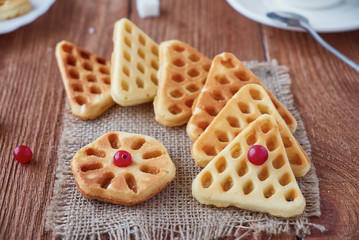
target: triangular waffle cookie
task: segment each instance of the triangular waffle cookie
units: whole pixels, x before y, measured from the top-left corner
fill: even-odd
[[[194,106],[193,114],[188,123],[187,128],[187,133],[194,142],[202,133],[226,104],[229,99],[243,86],[251,83],[260,84],[268,93],[278,111],[293,133],[295,131],[297,124],[295,119],[291,114],[276,98],[254,74],[247,68],[231,53],[223,53],[214,57],[206,83],[201,93],[198,97]]]
[[[248,124],[264,114],[269,114],[274,117],[278,124],[280,132],[290,164],[296,177],[304,176],[310,170],[310,160],[298,142],[294,137],[283,119],[278,112],[264,88],[257,84],[247,84],[238,91],[216,117],[201,136],[197,140],[192,147],[192,155],[198,166],[204,167],[242,131],[243,131]]]
[[[190,46],[180,41],[174,40],[173,40],[160,43],[160,56],[159,83],[157,94],[154,101],[154,108],[157,122],[167,126],[178,126],[186,123],[192,115],[192,105],[199,94],[207,78],[208,72],[212,61]]]
[[[79,190],[86,198],[95,199],[106,202],[125,205],[132,205],[140,203],[150,198],[158,193],[172,181],[175,176],[175,166],[170,158],[166,149],[160,142],[151,137],[143,135],[120,132],[108,132],[76,153],[74,157],[71,161],[71,167]],[[132,164],[126,167],[119,167],[114,164],[114,154],[121,149],[131,154],[132,158]]]
[[[110,75],[110,62],[107,60],[101,57],[91,53],[67,41],[62,41],[57,44],[55,53],[67,95],[72,111],[73,115],[77,116],[83,120],[95,118],[101,114],[107,109],[114,104],[111,96],[110,89],[111,82]]]
[[[194,180],[192,186],[192,194],[200,203],[220,207],[234,206],[243,209],[268,213],[275,216],[284,217],[292,217],[303,213],[305,206],[305,201],[291,169],[278,128],[277,124],[273,117],[267,115],[263,115],[246,128],[222,151],[202,170]],[[268,150],[268,159],[261,165],[254,165],[248,159],[247,155],[249,148],[255,142],[256,145],[262,145]]]
[[[112,81],[111,88],[111,93],[115,102],[123,106],[130,106],[153,101],[153,99],[156,94],[158,81],[157,78],[157,72],[159,67],[158,52],[158,45],[148,36],[134,24],[129,20],[124,18],[115,23],[113,39],[114,43],[114,50],[112,56],[111,67],[111,77]]]

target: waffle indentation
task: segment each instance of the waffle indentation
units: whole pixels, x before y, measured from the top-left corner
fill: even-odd
[[[230,83],[230,82],[226,76],[224,75],[216,75],[215,78],[215,80],[219,83],[223,85]]]
[[[172,46],[173,49],[178,52],[182,52],[186,49],[176,44]]]
[[[157,168],[153,166],[146,165],[142,165],[140,168],[140,171],[146,173],[155,175],[160,173],[160,170]]]
[[[62,50],[66,52],[71,54],[73,49],[73,46],[67,44],[63,44],[62,46]]]
[[[142,148],[142,147],[146,142],[146,140],[142,138],[136,138],[136,139],[131,145],[131,149],[136,150],[138,150]]]
[[[195,84],[191,84],[186,86],[186,90],[191,93],[193,93],[199,91],[200,88],[196,85]]]
[[[108,136],[108,140],[110,144],[113,149],[119,149],[121,146],[120,140],[119,139],[117,135],[118,134],[111,134]]]
[[[287,202],[291,202],[295,200],[298,195],[297,191],[294,189],[289,190],[285,195],[285,198]]]
[[[260,92],[261,91],[259,91],[255,89],[251,89],[249,92],[253,100],[262,100],[263,98],[263,97]]]
[[[96,82],[97,80],[95,75],[93,74],[90,74],[86,75],[86,78],[88,82]]]
[[[237,168],[237,173],[239,177],[241,177],[245,175],[248,171],[248,167],[246,161],[242,160],[239,164]]]
[[[284,144],[285,149],[286,148],[290,148],[292,145],[291,139],[287,136],[282,136],[282,140]]]
[[[226,132],[222,130],[218,130],[215,132],[215,136],[216,135],[218,140],[221,142],[229,142],[229,140],[228,136]]]
[[[201,178],[202,187],[204,188],[208,188],[212,185],[213,181],[213,178],[210,172],[205,172]]]
[[[142,79],[138,77],[136,79],[136,84],[138,88],[144,88],[144,83]]]
[[[126,185],[127,183],[128,188],[134,192],[135,193],[137,193],[137,183],[135,178],[132,174],[128,173],[127,173],[125,177]]]
[[[291,165],[297,165],[297,166],[302,164],[302,160],[299,155],[300,154],[294,153],[287,153],[288,155],[288,159]]]
[[[211,116],[216,116],[217,114],[217,112],[214,107],[210,106],[206,106],[204,110]]]
[[[213,98],[214,99],[217,101],[221,101],[225,99],[220,91],[213,91],[211,94],[211,95]]]
[[[251,180],[247,181],[242,187],[243,193],[246,195],[250,194],[254,189],[254,186]]]
[[[204,145],[202,149],[206,155],[211,156],[216,156],[217,154],[217,152],[215,148],[213,147],[215,146],[209,145]]]
[[[83,92],[84,90],[82,84],[76,83],[72,84],[71,83],[72,89],[76,92]]]
[[[145,55],[144,51],[140,48],[138,50],[138,55],[143,59],[145,59]]]
[[[194,69],[190,69],[187,73],[188,76],[192,78],[193,78],[197,77],[200,73],[197,69],[193,68]]]
[[[94,94],[101,94],[101,90],[99,86],[95,85],[94,85],[90,87],[90,92]]]
[[[173,89],[170,93],[170,96],[174,98],[179,98],[183,96],[183,92],[181,90],[177,89],[174,90]]]
[[[171,77],[173,81],[174,80],[176,82],[183,82],[184,81],[184,77],[180,74],[176,74]]]
[[[183,60],[179,59],[175,59],[173,62],[174,65],[178,67],[182,67],[186,64],[185,63]]]
[[[289,173],[285,173],[279,178],[278,182],[283,186],[284,186],[288,185],[292,180],[291,179],[291,177]]]
[[[114,175],[112,172],[108,172],[108,173],[103,174],[99,180],[100,187],[104,189],[107,189],[108,187],[111,183],[115,176]]]
[[[229,175],[221,184],[223,191],[226,192],[230,190],[233,186],[234,185],[233,180]]]
[[[215,164],[215,166],[217,170],[218,173],[222,173],[227,167],[227,163],[225,158],[224,157],[220,157],[222,158],[219,158]]]
[[[248,146],[254,145],[257,141],[256,133],[253,131],[252,131],[248,134],[247,134],[245,138],[246,138],[246,143],[247,141]]]
[[[103,151],[93,148],[87,148],[85,151],[86,155],[89,156],[94,156],[102,158],[106,157],[106,153]]]
[[[162,155],[162,152],[158,150],[153,150],[151,151],[145,152],[142,156],[142,158],[146,160],[156,158]]]
[[[266,121],[262,123],[261,123],[260,127],[261,131],[265,134],[270,131],[273,127],[272,123],[270,121]]]
[[[80,169],[82,172],[86,172],[95,170],[103,168],[103,164],[101,163],[94,163],[90,164],[85,164],[80,167]]]
[[[75,98],[76,103],[80,105],[81,106],[87,103],[87,98],[85,96],[81,95],[77,96]]]
[[[243,102],[239,102],[238,105],[238,106],[239,109],[242,113],[247,114],[251,113],[251,109],[249,105],[247,103]]]
[[[240,127],[240,123],[238,119],[238,118],[232,116],[228,116],[227,119],[227,121],[232,128],[238,128]]]
[[[274,195],[275,191],[274,187],[271,185],[267,187],[266,187],[263,192],[263,194],[265,198],[269,198]]]
[[[250,75],[245,71],[237,71],[233,74],[241,81],[249,81],[250,79]]]
[[[276,169],[280,169],[285,163],[285,162],[284,158],[282,154],[281,154],[277,156],[272,162],[273,167]]]
[[[270,151],[273,151],[279,147],[279,143],[275,136],[271,136],[273,137],[268,138],[266,142],[267,149]]]
[[[182,112],[182,108],[181,108],[177,105],[176,104],[171,106],[168,108],[168,111],[174,115],[177,115],[181,113]]]
[[[79,70],[74,69],[70,69],[69,72],[69,76],[74,79],[79,79],[80,75],[78,71]]]
[[[201,59],[200,58],[198,55],[192,54],[188,57],[192,62],[197,62]]]
[[[231,148],[230,150],[231,156],[233,159],[237,159],[241,154],[242,152],[241,145],[239,143],[235,143]]]
[[[269,176],[269,172],[267,167],[264,167],[258,174],[258,176],[257,174],[259,180],[261,181],[265,181]]]

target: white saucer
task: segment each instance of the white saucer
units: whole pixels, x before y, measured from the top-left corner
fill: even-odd
[[[359,29],[359,0],[345,0],[331,7],[319,9],[300,9],[286,4],[279,0],[226,0],[236,11],[253,20],[273,27],[292,30],[301,30],[297,28],[288,27],[281,23],[273,20],[267,17],[265,13],[272,11],[286,11],[300,14],[308,18],[310,23],[317,32],[339,32],[355,30]]]
[[[17,29],[34,21],[40,16],[46,12],[48,11],[48,10],[55,1],[56,0],[31,0],[32,6],[32,10],[26,14],[15,18],[3,21],[0,21],[0,34],[3,34],[11,32]]]

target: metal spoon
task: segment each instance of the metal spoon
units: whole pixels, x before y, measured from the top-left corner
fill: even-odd
[[[314,38],[316,41],[333,54],[342,60],[359,73],[359,65],[354,62],[345,56],[334,48],[321,38],[319,34],[313,29],[308,20],[308,19],[301,15],[289,12],[281,12],[277,11],[279,12],[270,12],[266,14],[269,18],[276,20],[285,24],[288,26],[292,27],[296,27],[304,29],[310,33]]]

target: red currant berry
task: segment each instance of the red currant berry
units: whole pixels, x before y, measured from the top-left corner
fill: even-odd
[[[30,162],[33,156],[33,154],[30,148],[26,146],[22,145],[21,145],[19,146],[18,146],[14,149],[13,154],[16,160],[21,163],[26,163]]]
[[[114,160],[113,160],[115,165],[119,167],[128,167],[132,162],[132,158],[130,153],[126,151],[120,150],[121,151],[117,151],[114,156]]]
[[[256,165],[262,165],[268,158],[268,152],[266,148],[264,146],[260,145],[253,145],[249,148],[247,156],[249,161],[253,164]]]

